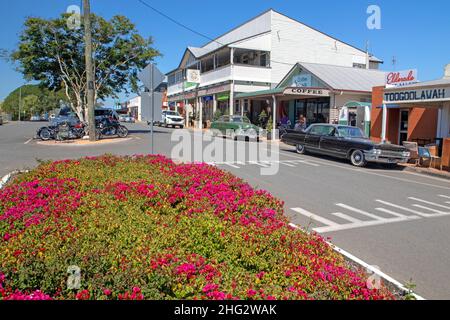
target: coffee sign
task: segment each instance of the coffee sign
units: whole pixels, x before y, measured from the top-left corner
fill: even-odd
[[[296,87],[292,87],[290,88],[286,88],[283,93],[283,94],[288,95],[296,95],[317,96],[321,96],[326,97],[330,96],[330,91],[328,90],[317,88],[310,88]]]
[[[412,84],[413,84],[418,82],[417,75],[417,70],[415,69],[412,69],[408,70],[391,72],[387,73],[385,79],[385,84],[387,88],[398,87],[406,86]]]

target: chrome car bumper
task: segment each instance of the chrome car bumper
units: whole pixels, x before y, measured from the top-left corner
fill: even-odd
[[[391,164],[406,163],[410,160],[409,159],[408,157],[400,157],[402,158],[396,157],[391,157],[380,155],[374,155],[369,153],[365,153],[365,160],[369,162],[381,163],[386,164]]]

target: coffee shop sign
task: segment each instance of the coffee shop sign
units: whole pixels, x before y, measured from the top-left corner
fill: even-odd
[[[399,87],[405,86],[416,83],[418,82],[417,77],[417,70],[415,69],[412,69],[408,70],[391,72],[387,73],[385,79],[386,88]]]

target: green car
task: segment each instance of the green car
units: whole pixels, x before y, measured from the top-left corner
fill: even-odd
[[[216,135],[228,136],[234,140],[240,139],[259,140],[261,128],[252,124],[248,118],[244,116],[232,115],[233,116],[226,115],[221,117],[216,121],[211,124],[211,130],[213,130],[213,134]]]

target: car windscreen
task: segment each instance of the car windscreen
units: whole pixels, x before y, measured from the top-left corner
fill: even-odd
[[[356,138],[366,138],[365,134],[364,134],[360,128],[354,127],[339,127],[338,130],[339,136],[343,137]]]
[[[166,115],[171,116],[180,116],[178,112],[169,111],[171,112],[166,112]]]
[[[236,117],[232,117],[231,122],[238,123],[250,123],[249,119],[245,117],[238,116]]]

